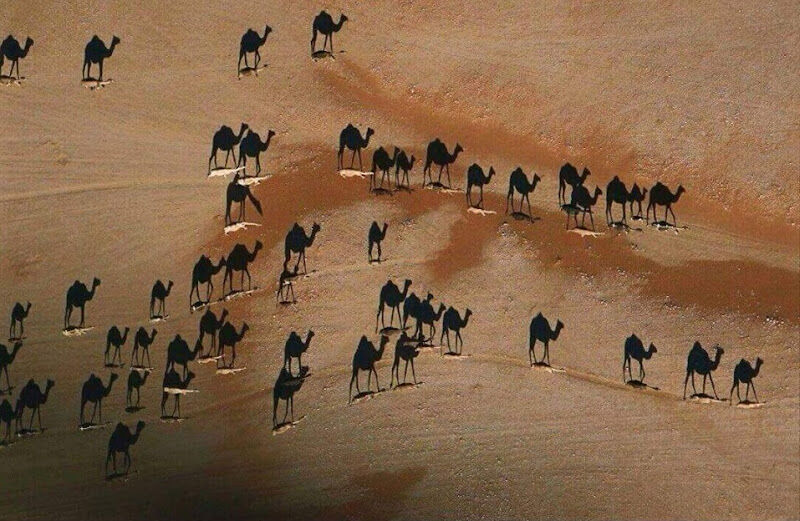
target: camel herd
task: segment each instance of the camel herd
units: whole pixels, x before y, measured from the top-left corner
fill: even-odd
[[[681,186],[674,192],[659,181],[649,191],[635,183],[629,191],[624,183],[616,175],[608,184],[606,190],[606,214],[608,227],[627,227],[627,205],[634,220],[642,218],[642,203],[649,194],[645,220],[650,223],[650,212],[653,217],[652,224],[660,228],[677,227],[677,222],[672,205],[676,203],[685,189]],[[558,198],[561,209],[567,216],[567,228],[569,228],[570,217],[574,217],[575,227],[584,228],[587,214],[594,231],[593,209],[603,192],[600,187],[590,190],[584,183],[591,173],[587,167],[579,175],[576,168],[567,161],[559,170]],[[385,146],[379,146],[373,153],[372,167],[368,173],[370,177],[370,192],[383,193],[388,190],[382,187],[388,178],[388,189],[391,190],[391,170],[394,169],[395,190],[410,190],[409,171],[414,167],[415,157],[395,145],[391,156]],[[437,138],[427,144],[425,163],[423,169],[422,187],[451,189],[450,166],[465,149],[457,142],[450,153],[446,144]],[[506,201],[506,212],[532,220],[530,197],[542,178],[536,173],[529,179],[521,167],[517,167],[510,173]],[[336,167],[340,170],[344,169],[343,158],[346,149],[351,151],[350,169],[354,168],[355,158],[358,157],[359,169],[363,169],[361,151],[369,145],[370,139],[376,132],[369,127],[364,134],[352,124],[348,124],[340,133]],[[476,162],[467,167],[465,192],[467,204],[470,208],[483,209],[484,188],[496,174],[495,169],[490,167],[487,174]],[[615,203],[622,206],[622,219],[617,221],[613,220],[612,208]],[[664,220],[657,219],[656,211],[659,206],[664,206]],[[520,210],[515,210],[514,199],[515,193],[520,195]],[[472,197],[473,187],[479,190],[478,202],[474,203]],[[433,180],[432,169],[434,165],[439,167],[437,180]],[[572,188],[570,198],[566,198],[567,185]],[[638,212],[634,215],[633,208],[635,202],[638,206]],[[527,203],[528,213],[523,212],[523,203]],[[442,174],[446,175],[447,183],[442,183]],[[582,216],[581,225],[577,220],[578,215]],[[672,215],[672,224],[667,220]]]
[[[168,341],[162,386],[161,413],[164,420],[180,419],[180,398],[189,392],[195,376],[189,364],[214,361],[218,370],[235,370],[236,348],[250,329],[246,322],[234,326],[226,308],[217,316],[210,306],[256,289],[249,270],[264,245],[256,240],[252,247],[239,243],[217,262],[202,254],[192,268],[189,301],[191,312],[206,309],[199,319],[197,338],[193,347],[179,334]],[[390,385],[405,385],[409,365],[416,386],[415,361],[423,347],[432,347],[439,326],[439,343],[442,356],[462,356],[464,331],[473,313],[469,308],[460,311],[443,303],[433,304],[434,296],[428,292],[424,300],[411,291],[412,280],[404,280],[401,287],[390,279],[380,289],[374,331],[380,334],[378,347],[365,335],[360,338],[353,355],[347,403],[370,394],[372,376],[381,392],[376,367],[393,333],[398,333],[390,373]],[[237,133],[224,124],[213,135],[207,174],[218,168],[217,152],[225,151],[225,168],[231,155],[237,171],[226,191],[225,225],[235,224],[231,216],[232,203],[239,203],[238,222],[244,221],[247,200],[261,214],[261,205],[246,183],[248,158],[255,160],[255,177],[262,172],[260,157],[268,148],[275,132],[269,129],[264,140],[244,122]],[[608,226],[626,226],[628,206],[632,217],[641,218],[643,201],[649,196],[645,218],[666,226],[668,213],[677,225],[672,206],[685,190],[681,185],[674,192],[660,182],[647,190],[635,184],[630,189],[616,176],[606,186],[606,214]],[[315,334],[309,329],[304,338],[292,330],[285,343],[281,369],[273,388],[273,429],[294,424],[293,399],[310,372],[301,362]],[[35,417],[42,431],[41,410],[55,384],[47,379],[43,389],[31,378],[19,392],[15,407],[7,398],[0,402],[0,421],[6,425],[5,441],[10,440],[12,420],[18,435],[32,434]],[[285,234],[283,265],[275,298],[284,303],[295,302],[293,283],[301,265],[307,274],[306,254],[322,227],[314,222],[309,232],[297,222]],[[588,216],[594,228],[592,209],[604,191],[597,187],[592,191],[584,184],[591,173],[585,167],[581,174],[568,162],[559,171],[558,200],[568,219]],[[154,344],[158,330],[139,327],[133,336],[126,396],[127,413],[140,411],[140,392],[152,371],[149,348]],[[391,154],[383,145],[373,153],[369,190],[380,191],[387,180],[390,190],[393,168],[396,189],[410,189],[409,173],[417,162],[415,156],[395,146]],[[450,168],[465,149],[458,143],[451,149],[437,137],[427,145],[421,186],[451,188]],[[105,382],[92,372],[80,389],[79,425],[83,429],[102,427],[102,400],[109,395],[119,375],[113,371]],[[77,280],[67,289],[63,329],[65,335],[85,333],[85,307],[95,296],[101,281],[96,277],[89,286]],[[539,312],[530,323],[528,351],[530,366],[550,366],[550,347],[565,326],[559,319],[554,326]],[[716,346],[713,358],[696,342],[688,354],[684,398],[690,378],[695,395],[704,396],[707,378],[716,396],[712,374],[718,367],[724,350]],[[510,173],[505,212],[524,214],[532,220],[530,196],[542,179],[536,172],[529,176],[519,166]],[[0,343],[0,376],[5,372],[7,393],[12,391],[8,368],[21,351],[25,337],[24,323],[32,307],[18,302],[12,307],[9,334],[11,349]],[[652,342],[647,349],[636,335],[629,336],[623,346],[623,381],[644,387],[644,362],[658,352]],[[131,466],[130,447],[136,443],[146,423],[138,421],[134,429],[118,422],[107,444],[106,473],[111,462],[116,476],[116,455],[122,453],[125,461],[125,474]],[[342,14],[337,22],[324,10],[312,20],[311,56],[333,55],[333,37],[348,19]],[[114,35],[109,46],[95,35],[84,48],[83,80],[102,82],[104,60],[110,57],[121,40]],[[251,28],[241,37],[237,68],[239,74],[252,70],[257,73],[261,60],[260,49],[273,29],[267,24],[262,35]],[[361,153],[375,133],[371,127],[363,133],[350,123],[340,133],[336,167],[343,170],[345,149],[351,152],[350,169],[358,156],[359,168],[363,169]],[[486,171],[475,162],[466,169],[466,201],[470,207],[483,208],[485,186],[497,175],[493,166]],[[124,364],[121,350],[128,341],[132,328],[112,325],[107,332],[103,363],[106,368],[121,368]],[[0,45],[0,73],[6,59],[11,63],[10,76],[19,73],[19,60],[26,57],[34,41],[29,37],[23,46],[10,35]],[[156,280],[151,291],[149,318],[153,322],[167,319],[166,303],[175,283]],[[753,365],[743,359],[735,366],[730,396],[744,382],[747,402],[751,388],[757,401],[753,382],[763,363],[759,357]],[[373,221],[367,233],[368,263],[380,262],[389,224]],[[222,270],[222,297],[212,301],[215,278]],[[359,373],[367,371],[367,392],[360,391]],[[614,203],[622,206],[622,219],[615,222],[612,211]],[[703,375],[702,393],[696,393],[694,374]],[[287,403],[282,422],[278,421],[277,411],[280,401]],[[23,427],[23,414],[27,408],[32,413],[27,428]],[[634,379],[631,366],[634,359],[639,365],[638,381]],[[72,325],[72,312],[80,309],[79,325]],[[324,36],[322,51],[315,49],[318,33]],[[656,208],[664,206],[664,221],[657,221]],[[409,318],[415,321],[412,335],[407,334]],[[166,412],[170,396],[175,400],[171,414]],[[98,66],[98,79],[91,78],[92,65]],[[544,345],[541,357],[537,357],[536,342]],[[472,188],[480,190],[477,202],[473,202]],[[86,407],[91,403],[93,412],[87,420]],[[437,181],[433,180],[433,166],[438,166]],[[520,194],[519,209],[515,208],[515,194]],[[566,186],[571,186],[570,200],[566,199]],[[288,267],[294,254],[297,259],[292,269]],[[404,375],[401,383],[399,371],[404,362]],[[96,414],[101,424],[93,424]],[[296,358],[298,371],[292,370]],[[254,66],[247,60],[252,54]]]

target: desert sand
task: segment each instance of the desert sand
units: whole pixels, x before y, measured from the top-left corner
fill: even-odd
[[[0,448],[3,519],[797,519],[800,515],[800,144],[798,74],[800,68],[800,10],[796,2],[633,2],[575,4],[551,1],[493,6],[477,2],[226,3],[180,0],[169,2],[42,2],[5,5],[0,33],[36,39],[28,57],[20,61],[23,85],[0,85],[0,309],[10,310],[15,301],[33,302],[22,350],[10,368],[13,400],[29,378],[57,383],[42,410],[44,432]],[[419,386],[390,390],[348,406],[351,356],[362,334],[377,343],[375,314],[380,288],[390,278],[418,294],[473,313],[463,334],[463,359],[452,359],[426,349],[414,362]],[[217,374],[213,364],[190,364],[195,392],[182,397],[183,422],[160,422],[160,385],[167,344],[178,332],[193,346],[200,314],[187,309],[192,265],[202,253],[216,260],[239,242],[251,247],[257,239],[264,245],[251,270],[257,292],[212,307],[251,329],[237,348],[237,374]],[[557,201],[558,169],[566,161],[591,168],[590,189],[619,175],[626,183],[684,185],[686,192],[674,209],[682,229],[659,231],[637,220],[627,232],[605,227],[603,198],[594,211],[598,237],[567,232]],[[260,225],[224,233],[225,176],[206,176],[212,134],[222,123],[237,129],[243,120],[264,137],[269,128],[277,133],[261,161],[268,178],[251,187],[264,209],[263,217],[248,209],[247,220]],[[125,413],[126,365],[103,407],[105,429],[78,430],[81,385],[91,372],[108,381],[103,359],[106,332],[111,325],[159,329],[150,352],[155,370],[141,391],[142,411]],[[399,146],[416,155],[411,192],[370,196],[367,178],[337,173],[336,164],[339,131],[348,123],[376,130],[362,156],[367,166],[377,146]],[[726,349],[714,379],[719,396],[728,398],[734,365],[742,358],[766,361],[755,381],[761,408],[681,400],[687,353],[694,341]],[[484,192],[486,215],[468,211],[463,193],[420,189],[426,144],[434,137],[465,148],[451,169],[454,188],[464,189],[466,168],[474,162],[498,172]],[[317,333],[302,361],[311,371],[294,400],[296,425],[272,435],[272,391],[289,331]],[[294,282],[296,305],[275,306],[285,235],[294,222],[323,227],[307,254],[309,273]],[[107,440],[118,420],[133,426],[140,419],[147,424],[132,452],[133,470],[126,479],[104,480]],[[84,45],[93,34],[122,39],[103,71],[113,82],[98,90],[83,89],[79,73]],[[528,324],[539,311],[566,326],[549,350],[554,372],[528,367]],[[543,177],[531,199],[535,221],[516,220],[504,213],[508,174],[517,166]],[[64,295],[71,282],[103,280],[86,311],[86,335],[62,336]],[[335,39],[335,59],[310,59],[310,21],[321,8],[350,17]],[[659,349],[646,363],[648,390],[622,384],[622,345],[632,332]],[[271,25],[258,75],[236,76],[239,38],[249,26],[260,33]],[[149,291],[156,279],[175,281],[164,322],[148,322]],[[382,263],[367,263],[366,233],[372,220],[389,224]],[[394,336],[377,368],[381,386],[388,387]],[[121,350],[128,363],[133,338]]]

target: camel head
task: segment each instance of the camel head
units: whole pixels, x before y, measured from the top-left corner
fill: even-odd
[[[652,354],[654,354],[658,352],[658,351],[656,347],[653,343],[650,343],[647,353],[648,355],[652,356]]]
[[[258,239],[255,243],[254,248],[254,253],[262,249],[263,247],[263,243],[259,240]]]
[[[374,134],[374,130],[370,127],[368,127],[365,135],[367,140],[369,140],[370,136],[371,136]]]
[[[121,43],[121,39],[118,37],[113,35],[111,45],[112,47]]]
[[[589,177],[591,174],[590,170],[586,167],[584,167],[581,175],[579,179],[579,180],[582,184],[588,176]]]
[[[412,154],[411,158],[410,159],[409,165],[413,168],[413,166],[416,160],[416,157]]]
[[[55,383],[52,379],[48,379],[46,383],[46,385],[44,395],[44,400],[46,400],[49,394],[50,390],[54,387]]]
[[[532,185],[535,186],[541,181],[541,177],[538,174],[534,173]]]
[[[760,369],[761,365],[763,365],[764,361],[759,357],[757,357],[755,364],[755,371],[754,375],[758,373]]]
[[[454,149],[453,155],[453,159],[455,159],[458,155],[458,154],[464,150],[462,146],[458,143],[457,143]]]
[[[183,383],[186,386],[194,379],[196,375],[191,371],[190,370],[187,374],[186,378]]]
[[[641,196],[644,198],[648,192],[648,190],[647,188],[643,188],[641,192]]]
[[[113,383],[118,379],[119,375],[116,373],[111,373],[110,377],[109,378],[109,382],[107,388],[110,389]]]
[[[244,335],[249,329],[249,325],[245,322],[244,322],[238,335],[240,338],[244,336]]]
[[[388,223],[386,222],[383,223],[382,235],[385,236],[386,232],[388,228]]]
[[[717,345],[715,345],[715,351],[720,357],[725,352],[723,348],[721,346]]]
[[[674,201],[676,201],[680,198],[681,194],[685,192],[686,191],[685,188],[681,185],[679,185],[674,196]]]
[[[229,313],[227,309],[223,309],[223,310],[218,321],[221,322],[223,322],[228,315]]]
[[[143,430],[145,426],[145,422],[141,420],[137,422],[136,429],[136,433],[137,435]]]
[[[490,166],[488,173],[488,175],[486,176],[486,180],[488,183],[490,179],[495,175],[495,171],[493,167],[494,166]]]
[[[600,186],[596,187],[594,194],[595,197],[598,197],[603,194],[602,188],[601,190],[599,187]]]
[[[262,39],[264,41],[265,41],[268,35],[272,32],[272,28],[267,24],[265,26],[264,35]]]
[[[267,134],[267,141],[269,141],[276,133],[275,131],[270,129]]]
[[[172,280],[169,280],[168,283],[166,291],[168,295],[169,294],[174,284]]]
[[[312,235],[321,231],[321,227],[318,223],[314,222],[312,226]]]
[[[95,277],[93,280],[92,287],[93,289],[101,284],[101,280],[99,278]]]
[[[380,341],[380,346],[378,351],[377,354],[376,360],[380,360],[385,348],[389,341],[389,337],[386,335],[382,335]]]
[[[154,327],[151,332],[150,339],[151,343],[153,341],[155,337],[158,332]]]
[[[426,301],[428,302],[432,301],[434,297],[432,293],[429,292],[426,297]]]
[[[306,341],[307,345],[309,343],[311,339],[315,336],[315,334],[313,330],[309,330],[307,334]]]
[[[27,53],[30,48],[34,43],[33,39],[27,36],[23,50],[23,57],[27,55]]]
[[[473,312],[472,313],[471,309],[467,308],[465,311],[463,322],[465,326],[466,324]]]
[[[412,283],[413,282],[409,279],[405,279],[404,284],[403,294],[404,296],[407,294],[408,290]]]
[[[28,301],[25,310],[26,316],[29,311],[32,305],[30,301]]]

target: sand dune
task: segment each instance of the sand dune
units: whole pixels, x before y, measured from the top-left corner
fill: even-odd
[[[41,411],[44,431],[3,446],[3,519],[163,519],[435,519],[527,518],[790,519],[800,517],[800,349],[800,179],[797,175],[800,13],[796,3],[780,1],[752,4],[540,3],[487,6],[470,2],[343,2],[326,8],[350,18],[336,38],[335,60],[309,58],[310,23],[320,4],[217,4],[193,0],[71,3],[46,1],[5,5],[2,31],[37,39],[21,66],[26,80],[0,90],[0,112],[6,131],[0,137],[0,306],[32,300],[24,347],[9,369],[14,399],[27,380],[58,382]],[[414,362],[419,386],[371,395],[348,407],[349,365],[361,334],[373,335],[379,288],[389,279],[414,281],[409,291],[472,313],[460,358],[424,348]],[[191,362],[193,395],[182,400],[183,421],[160,420],[160,372],[169,339],[179,332],[192,346],[203,310],[186,310],[192,265],[202,253],[216,261],[236,244],[257,241],[265,246],[250,269],[254,290],[223,299],[220,272],[209,308],[251,328],[237,349],[237,373],[219,375],[215,364]],[[103,400],[104,421],[148,422],[132,453],[132,474],[106,483],[103,472],[110,428],[79,432],[77,395],[88,373],[108,378],[102,366],[106,332],[111,325],[159,330],[150,352],[155,372],[141,389],[141,409],[126,412],[124,383]],[[605,227],[603,196],[595,209],[597,237],[567,232],[557,201],[558,169],[565,161],[592,169],[587,185],[603,187],[616,174],[629,185],[682,184],[688,191],[674,208],[681,230],[660,230],[637,221],[630,232]],[[265,211],[259,224],[224,234],[224,179],[206,179],[211,137],[221,124],[277,130],[261,162],[270,179],[252,186]],[[376,130],[362,156],[366,167],[376,147],[400,146],[418,158],[411,173],[412,189],[381,198],[367,193],[369,173],[336,169],[339,130],[349,123]],[[727,400],[736,361],[761,356],[766,362],[755,381],[761,405],[681,400],[687,353],[694,341],[726,347],[714,377],[719,397]],[[314,372],[294,396],[295,421],[272,431],[272,386],[281,368],[287,332],[310,329],[317,333],[303,360]],[[297,304],[275,304],[285,233],[295,223],[323,226],[307,255],[309,273],[294,280]],[[103,72],[113,83],[89,93],[78,77],[83,47],[93,34],[122,39]],[[436,137],[465,149],[451,169],[452,188],[421,189],[426,143]],[[62,336],[64,294],[71,282],[99,277],[104,282],[86,308],[87,335]],[[528,323],[539,310],[567,325],[550,347],[553,370],[529,368]],[[659,347],[646,363],[648,390],[628,387],[620,375],[623,341],[632,331]],[[504,214],[508,174],[518,166],[543,178],[531,196],[533,221]],[[261,31],[266,20],[274,28],[260,54],[269,66],[239,79],[235,66],[240,36],[249,26]],[[464,201],[465,170],[473,162],[496,168],[479,216]],[[150,325],[147,310],[154,278],[175,280],[169,320]],[[380,263],[368,264],[366,234],[373,220],[390,223]],[[393,341],[376,367],[382,386],[390,382]],[[230,168],[211,171],[211,177],[234,175]],[[127,364],[132,337],[120,350]]]

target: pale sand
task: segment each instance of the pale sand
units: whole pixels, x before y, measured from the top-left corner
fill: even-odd
[[[336,60],[311,60],[308,43],[311,19],[321,6],[309,3],[264,10],[274,30],[260,54],[271,65],[256,77],[236,78],[239,39],[246,26],[263,32],[264,16],[246,5],[189,1],[69,5],[49,0],[32,5],[13,1],[3,12],[6,30],[37,41],[20,65],[26,81],[1,91],[0,182],[0,307],[31,299],[25,345],[9,371],[16,392],[30,378],[57,381],[41,413],[45,431],[3,449],[3,519],[85,519],[87,512],[113,519],[361,519],[506,518],[790,519],[800,517],[800,350],[800,235],[800,178],[796,174],[800,14],[796,3],[666,5],[649,3],[567,5],[551,2],[491,8],[470,2],[348,3],[327,9],[351,17],[336,39]],[[104,421],[148,424],[132,453],[134,474],[107,487],[102,472],[110,429],[78,432],[76,397],[88,372],[101,373],[107,327],[145,325],[153,276],[177,281],[150,355],[158,376],[168,340],[178,333],[194,341],[199,316],[186,311],[191,266],[202,252],[216,260],[239,241],[251,246],[256,238],[265,244],[250,272],[260,291],[213,306],[251,327],[236,354],[250,369],[232,378],[217,376],[211,366],[194,364],[196,394],[182,403],[183,421],[159,423],[161,386],[144,384],[138,413],[125,413],[125,386],[121,381],[103,401]],[[361,334],[373,335],[378,290],[387,279],[413,279],[412,291],[475,313],[463,333],[465,358],[457,362],[428,349],[414,361],[419,385],[413,392],[384,393],[347,407],[351,355]],[[590,188],[618,174],[627,184],[682,183],[688,190],[676,207],[680,234],[649,228],[626,234],[605,230],[602,196],[595,225],[602,236],[588,240],[566,231],[556,199],[558,168],[566,160],[591,169]],[[263,157],[274,177],[253,189],[264,207],[263,226],[223,235],[224,182],[205,179],[212,134],[222,123],[236,128],[243,119],[255,130],[283,129]],[[381,199],[334,173],[339,130],[348,123],[377,130],[362,157],[366,167],[376,146],[398,144],[418,158],[410,177],[415,191]],[[741,358],[767,360],[755,384],[764,405],[753,408],[681,401],[687,351],[695,340],[727,349],[714,378],[720,398],[728,398],[733,365]],[[303,360],[314,371],[294,397],[295,417],[308,416],[283,436],[271,436],[272,390],[289,330],[318,332]],[[293,222],[322,224],[294,307],[274,306],[284,235]],[[450,170],[455,198],[419,188],[426,143],[436,136],[465,150]],[[77,84],[82,48],[91,34],[123,39],[104,69],[113,84],[91,95]],[[550,349],[551,361],[565,373],[530,370],[527,358],[527,324],[539,310],[567,325]],[[79,337],[62,337],[64,291],[75,278],[88,283],[94,275],[104,280],[86,309],[86,322],[98,330]],[[536,222],[503,220],[508,173],[518,165],[544,178],[531,197]],[[622,342],[633,331],[660,349],[646,366],[646,381],[660,391],[634,389],[621,383]],[[464,213],[464,171],[474,161],[499,173],[485,189],[484,207],[500,214],[477,217]],[[373,219],[390,223],[381,265],[366,263],[366,232]],[[389,384],[392,343],[377,368],[381,385]]]

